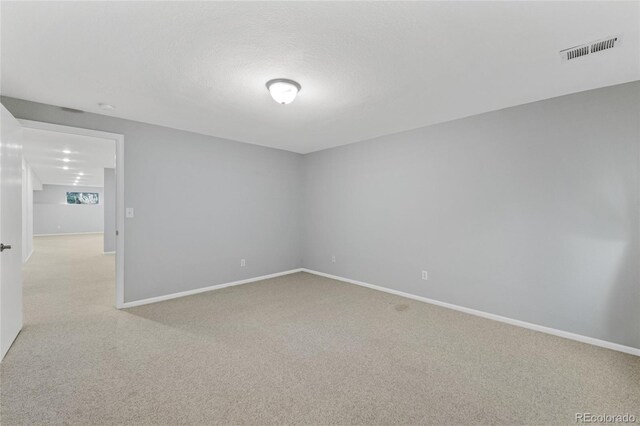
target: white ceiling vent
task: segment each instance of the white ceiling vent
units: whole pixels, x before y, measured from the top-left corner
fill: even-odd
[[[570,48],[560,51],[560,55],[565,60],[570,60],[612,48],[620,44],[620,36],[614,36]]]

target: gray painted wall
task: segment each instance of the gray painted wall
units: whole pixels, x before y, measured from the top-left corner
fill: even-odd
[[[305,155],[304,267],[487,312],[635,347],[640,347],[639,225],[640,83],[632,83],[543,101]],[[429,280],[421,281],[421,270],[429,270]],[[337,262],[330,262],[335,253]]]
[[[125,207],[135,208],[135,217],[125,220],[125,302],[134,301],[298,268],[302,267],[301,222],[302,158],[299,154],[96,114],[67,112],[57,107],[4,97],[1,101],[13,115],[20,118],[124,134],[125,141]],[[247,259],[246,267],[240,268],[240,258]]]
[[[104,227],[103,208],[103,188],[94,187],[54,185],[44,184],[42,191],[33,191],[33,231],[34,235],[99,232],[103,232]],[[99,192],[99,205],[70,205],[66,203],[66,192]]]
[[[111,168],[105,168],[104,171],[104,247],[103,249],[105,253],[115,252],[116,248],[116,237],[115,233],[116,229],[116,180],[115,169]]]

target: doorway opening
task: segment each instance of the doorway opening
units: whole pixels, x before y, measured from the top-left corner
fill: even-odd
[[[40,247],[46,259],[36,259],[37,263],[49,260],[54,263],[63,256],[68,256],[66,266],[62,265],[62,271],[72,269],[83,270],[83,280],[86,274],[87,282],[91,282],[92,269],[114,264],[105,257],[115,256],[115,308],[123,308],[124,301],[124,136],[119,134],[27,120],[18,120],[23,130],[23,261],[27,266]]]

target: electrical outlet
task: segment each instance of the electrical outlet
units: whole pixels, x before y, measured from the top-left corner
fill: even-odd
[[[241,259],[240,261],[240,265],[241,267],[245,267],[246,265],[246,259]]]
[[[423,270],[421,276],[422,280],[428,280],[428,272]]]
[[[336,263],[336,256],[334,255],[332,255],[331,260],[332,263]]]

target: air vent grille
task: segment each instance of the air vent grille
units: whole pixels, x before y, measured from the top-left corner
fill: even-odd
[[[605,50],[610,49],[619,45],[620,36],[615,36],[595,41],[560,51],[561,57],[566,60],[570,60],[574,59]]]
[[[597,42],[592,44],[591,47],[591,53],[593,53],[615,47],[615,44],[617,40],[617,36],[606,40]]]
[[[581,47],[572,49],[572,50],[567,51],[567,58],[568,60],[573,59],[589,54],[589,47],[587,46],[583,46]]]

